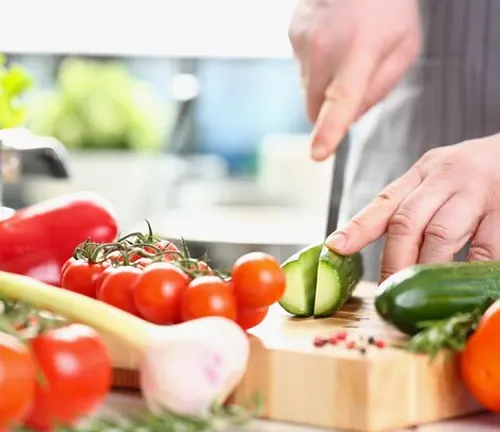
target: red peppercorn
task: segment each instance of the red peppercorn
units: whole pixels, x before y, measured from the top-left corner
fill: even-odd
[[[323,338],[317,337],[316,336],[313,343],[315,347],[321,347],[325,346],[328,341],[328,340]]]
[[[378,339],[375,343],[376,347],[380,348],[384,348],[385,346],[385,342],[382,340]]]
[[[346,348],[350,350],[351,349],[355,348],[356,344],[354,341],[349,341],[348,343],[347,341]]]
[[[337,340],[345,340],[347,337],[347,332],[345,331],[340,331],[336,333],[336,336]]]
[[[332,336],[328,339],[328,343],[332,345],[337,345],[338,341],[338,340],[336,336]]]

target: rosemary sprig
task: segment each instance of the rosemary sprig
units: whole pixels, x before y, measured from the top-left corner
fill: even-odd
[[[207,417],[195,417],[185,416],[166,411],[160,414],[150,414],[125,417],[117,415],[99,419],[90,420],[78,426],[72,427],[58,427],[53,432],[109,432],[113,431],[128,432],[215,432],[244,431],[259,414],[262,408],[262,400],[258,394],[249,405],[243,406],[230,405],[222,407],[213,407]],[[29,428],[21,427],[13,430],[13,432],[32,432]]]
[[[446,319],[422,322],[418,325],[423,329],[401,346],[408,351],[418,353],[426,354],[433,360],[441,351],[456,352],[460,352],[465,348],[468,338],[474,331],[487,308],[492,304],[493,300],[488,299],[483,305],[471,312],[465,313],[457,313]]]

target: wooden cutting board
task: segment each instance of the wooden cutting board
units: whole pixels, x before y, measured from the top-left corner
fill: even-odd
[[[400,340],[403,336],[380,320],[375,312],[373,304],[374,284],[362,282],[356,290],[354,297],[333,317],[325,319],[296,319],[287,314],[277,305],[273,307],[264,322],[253,330],[251,357],[246,375],[232,397],[235,403],[245,403],[257,392],[261,393],[265,405],[262,417],[274,420],[317,426],[369,432],[386,431],[439,420],[480,411],[481,407],[466,390],[459,377],[456,358],[445,355],[431,363],[427,357],[410,354],[394,348],[379,348],[369,345],[365,355],[358,350],[348,350],[345,344],[314,347],[314,337],[327,337],[342,329],[347,330],[350,339],[366,340],[371,336],[390,342]],[[137,356],[111,338],[105,337],[115,365],[115,385],[119,387],[138,388],[138,378],[135,370],[138,363]]]

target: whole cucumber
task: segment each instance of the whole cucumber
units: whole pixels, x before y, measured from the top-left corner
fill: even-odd
[[[470,262],[438,264],[426,264],[411,266],[394,274],[383,282],[379,287],[376,294],[375,303],[376,310],[381,317],[404,333],[410,335],[416,334],[420,330],[419,323],[433,320],[446,319],[457,313],[470,312],[484,305],[487,300],[500,298],[500,262]]]

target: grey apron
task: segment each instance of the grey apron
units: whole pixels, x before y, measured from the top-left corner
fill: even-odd
[[[349,138],[349,151],[339,155],[336,165],[337,169],[346,163],[341,191],[342,197],[338,223],[343,223],[365,206],[388,184],[408,170],[421,155],[433,147],[455,144],[465,140],[489,135],[500,131],[500,0],[422,0],[420,4],[425,37],[425,46],[420,60],[395,90],[369,112],[352,128]],[[365,277],[369,280],[378,280],[383,239],[363,250],[366,269]],[[333,195],[332,203],[337,200]]]

